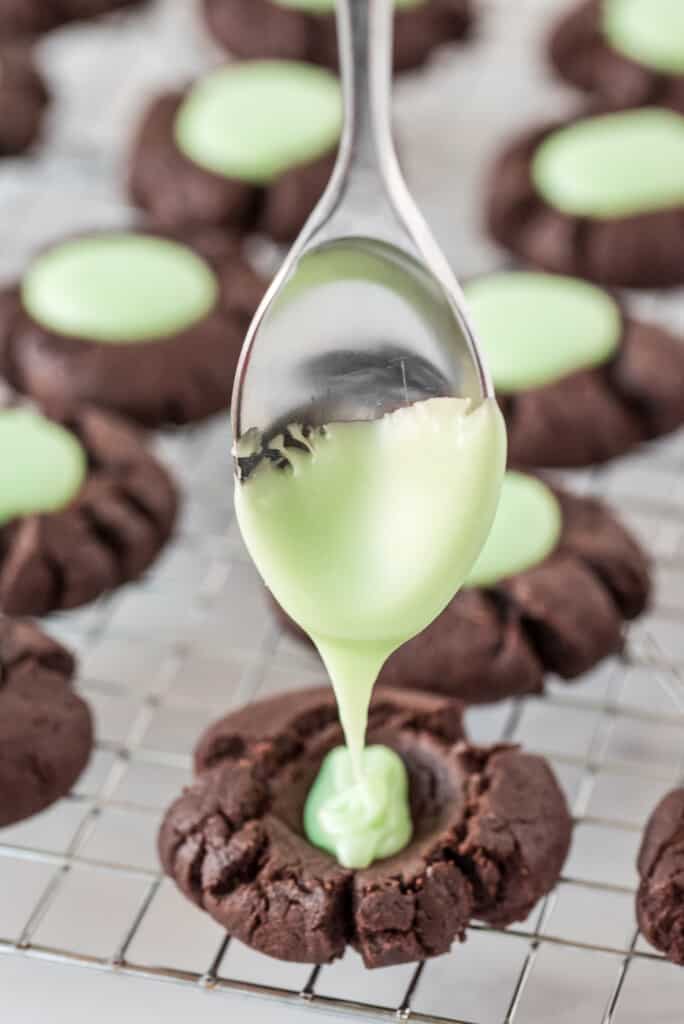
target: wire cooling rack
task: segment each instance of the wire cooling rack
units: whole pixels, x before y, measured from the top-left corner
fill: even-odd
[[[474,924],[465,945],[432,962],[366,972],[355,953],[322,970],[268,960],[234,942],[160,877],[154,840],[163,809],[190,777],[190,751],[202,727],[227,709],[252,697],[320,681],[320,669],[312,656],[280,633],[265,609],[260,585],[242,549],[232,514],[228,422],[220,418],[205,427],[159,437],[157,447],[178,478],[186,499],[177,538],[147,578],[82,611],[49,619],[48,628],[81,654],[79,685],[97,716],[98,742],[90,767],[69,798],[27,822],[0,831],[0,1018],[19,1024],[38,1021],[185,1020],[313,1021],[337,1012],[358,1020],[401,1018],[469,1024],[680,1024],[684,1005],[684,971],[667,963],[637,934],[634,915],[635,857],[644,821],[658,799],[684,772],[684,436],[666,440],[603,470],[569,475],[576,488],[603,495],[615,505],[655,557],[657,592],[652,612],[629,630],[626,653],[572,686],[550,681],[546,699],[508,702],[468,712],[471,735],[482,743],[507,738],[548,755],[571,803],[576,821],[573,846],[559,886],[524,923],[501,932]],[[205,37],[191,0],[163,0],[135,14],[55,34],[41,46],[41,60],[54,85],[56,101],[48,138],[36,157],[0,166],[1,269],[14,273],[39,242],[82,227],[127,223],[131,216],[119,189],[127,138],[146,95],[220,60]],[[421,73],[401,80],[396,115],[410,179],[443,245],[463,276],[502,261],[478,230],[482,170],[502,137],[527,122],[577,105],[577,97],[549,79],[537,55],[556,0],[483,1],[479,37],[467,48],[444,51]],[[641,312],[684,328],[682,293],[633,299]]]

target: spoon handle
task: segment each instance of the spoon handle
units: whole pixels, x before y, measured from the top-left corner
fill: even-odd
[[[339,164],[350,189],[361,175],[366,183],[372,174],[383,183],[389,165],[396,161],[391,128],[391,97],[394,0],[337,0],[337,21],[339,60],[342,80],[345,114],[344,130],[340,146]]]
[[[337,0],[337,23],[339,58],[344,108],[344,125],[335,168],[328,186],[306,234],[320,243],[330,238],[357,234],[359,224],[364,225],[364,234],[397,243],[401,234],[391,196],[391,179],[400,174],[392,137],[391,116],[392,54],[394,1],[390,0]]]

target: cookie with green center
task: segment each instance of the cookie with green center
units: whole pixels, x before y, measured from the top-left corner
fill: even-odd
[[[334,0],[204,0],[203,6],[207,22],[216,40],[232,54],[241,58],[282,58],[306,61],[337,68],[337,45]],[[423,64],[438,46],[464,38],[471,31],[474,15],[471,0],[395,0],[394,55],[394,70],[407,70]]]
[[[144,0],[0,0],[0,38],[12,39],[38,35],[73,21],[89,19],[141,4]]]
[[[491,178],[487,212],[490,231],[496,239],[526,261],[551,271],[576,275],[604,284],[631,287],[665,287],[684,283],[684,114],[663,107],[649,107],[582,117],[529,132],[506,149],[495,164]]]
[[[0,617],[0,828],[12,824],[43,810],[69,791],[86,766],[93,744],[93,726],[88,706],[73,691],[74,660],[69,652],[30,622]]]
[[[680,0],[585,0],[561,19],[553,31],[550,41],[551,61],[559,74],[574,85],[595,95],[601,102],[621,108],[656,104],[684,112],[684,6]]]
[[[143,573],[155,558],[173,531],[177,504],[176,489],[165,470],[146,449],[137,433],[113,415],[84,405],[56,419],[22,406],[0,407],[0,555],[0,611],[12,615],[37,615],[78,606]]]
[[[406,848],[361,870],[345,868],[306,838],[302,821],[307,794],[327,753],[343,742],[332,687],[294,692],[248,705],[211,726],[200,740],[195,757],[196,779],[167,811],[158,839],[163,868],[184,894],[240,940],[270,956],[292,961],[326,963],[342,955],[349,944],[358,950],[369,969],[416,961],[445,953],[455,941],[463,939],[471,916],[501,927],[526,917],[538,900],[556,884],[570,843],[571,821],[563,794],[546,761],[510,746],[476,747],[467,742],[459,700],[385,688],[376,691],[369,711],[368,743],[389,746],[407,766],[413,834]]]
[[[295,61],[262,61],[237,62],[212,72],[184,92],[167,93],[154,101],[143,119],[131,154],[130,189],[133,200],[157,223],[171,228],[186,225],[219,225],[243,232],[260,231],[282,242],[293,238],[299,231],[325,187],[333,166],[342,123],[342,102],[339,81],[330,71]]]
[[[662,328],[629,318],[611,293],[580,279],[536,272],[504,271],[471,280],[464,289],[489,365],[508,429],[510,462],[515,466],[560,467],[589,465],[615,457],[642,442],[673,430],[684,424],[684,342]]]
[[[20,154],[29,148],[39,137],[49,99],[47,88],[33,61],[31,48],[24,44],[11,42],[0,44],[0,156]]]
[[[641,614],[649,602],[650,566],[643,550],[601,502],[551,488],[537,478],[509,471],[505,478],[493,529],[466,585],[432,624],[396,651],[383,666],[378,685],[426,690],[450,695],[471,703],[485,703],[527,693],[541,692],[547,671],[572,680],[622,648],[624,622]],[[301,631],[277,608],[285,625],[303,638]]]
[[[151,426],[196,421],[228,407],[233,378],[245,332],[264,291],[264,283],[250,267],[235,241],[217,229],[199,229],[175,235],[137,231],[102,233],[71,238],[51,245],[32,260],[20,281],[0,293],[0,368],[14,387],[42,402],[91,402]]]

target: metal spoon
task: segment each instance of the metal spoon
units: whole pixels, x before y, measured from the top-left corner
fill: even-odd
[[[336,165],[328,186],[266,294],[250,326],[241,355],[233,392],[232,416],[238,477],[243,477],[273,436],[292,423],[320,426],[333,421],[374,419],[403,404],[437,396],[468,397],[476,405],[494,392],[465,310],[463,295],[450,268],[413,201],[402,178],[392,141],[391,107],[393,0],[337,0],[338,40],[344,104],[344,126]]]

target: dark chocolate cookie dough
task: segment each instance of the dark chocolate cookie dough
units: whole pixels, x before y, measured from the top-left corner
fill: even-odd
[[[18,155],[29,148],[39,136],[49,99],[47,88],[34,63],[30,47],[21,43],[0,42],[0,156]]]
[[[141,574],[152,563],[172,532],[176,514],[177,494],[169,475],[144,445],[138,434],[120,419],[91,407],[80,407],[55,418],[64,429],[63,433],[83,450],[86,465],[83,479],[55,510],[35,512],[23,506],[20,513],[0,520],[0,611],[14,615],[43,615],[50,611],[76,607]],[[0,427],[5,413],[0,409]],[[36,489],[42,485],[37,476]]]
[[[604,28],[602,16],[603,0],[583,0],[562,17],[552,32],[549,46],[551,62],[560,75],[575,86],[592,93],[603,103],[620,108],[655,104],[668,107],[684,112],[684,72],[654,67],[616,48],[611,42]],[[659,14],[651,9],[650,18],[657,18]],[[649,0],[645,0],[644,9],[651,7]]]
[[[143,0],[0,0],[0,39],[37,35],[72,21],[93,18],[141,3]]]
[[[0,292],[0,369],[14,388],[46,403],[93,403],[150,426],[192,422],[228,408],[236,364],[246,331],[266,286],[246,261],[237,242],[220,229],[202,228],[181,233],[112,232],[55,242],[28,267],[23,279]],[[143,253],[143,269],[136,280],[137,267],[131,259],[142,244],[152,249]],[[94,263],[105,268],[93,282]],[[148,321],[140,329],[139,316]],[[54,310],[55,292],[60,306]]]
[[[624,621],[638,616],[647,605],[651,584],[647,557],[632,537],[601,502],[555,490],[562,512],[562,526],[557,546],[540,563],[489,585],[463,588],[431,625],[392,654],[380,673],[379,685],[426,690],[450,695],[470,703],[487,703],[513,696],[542,691],[547,671],[571,680],[622,648]],[[276,604],[277,613],[285,625],[304,639],[304,635]]]
[[[647,824],[638,858],[638,868],[641,881],[636,901],[638,922],[642,932],[649,942],[675,963],[684,965],[684,789],[680,788],[668,793],[657,806]]]
[[[198,81],[189,90],[167,93],[156,99],[145,113],[133,144],[130,162],[129,183],[132,200],[157,224],[169,229],[198,224],[226,227],[237,233],[260,232],[282,242],[296,237],[326,186],[333,167],[341,122],[341,101],[336,77],[310,64],[278,61],[272,62],[251,61],[226,66]]]
[[[409,770],[414,837],[405,850],[362,871],[347,870],[304,838],[301,819],[305,799],[325,753],[343,740],[331,689],[294,692],[248,706],[217,723],[206,732],[196,749],[196,780],[170,808],[160,830],[159,849],[164,868],[185,894],[241,940],[264,953],[286,960],[326,963],[340,956],[349,943],[360,951],[368,968],[425,959],[445,952],[462,937],[471,916],[500,926],[525,918],[538,899],[556,883],[568,849],[571,823],[565,800],[545,760],[508,746],[481,748],[470,746],[463,732],[461,703],[450,699],[387,689],[376,692],[369,716],[368,742],[387,744],[402,756]]]
[[[663,202],[663,191],[651,174],[628,175],[630,183],[651,189],[654,201],[651,209],[642,203],[638,211],[621,213],[614,206],[606,216],[574,212],[549,201],[541,192],[534,172],[535,160],[545,144],[560,133],[592,121],[592,116],[546,125],[528,132],[508,146],[495,162],[490,178],[486,215],[488,228],[493,237],[523,260],[548,271],[582,277],[605,285],[643,288],[676,286],[684,283],[684,185],[670,203]],[[593,119],[597,138],[605,123],[604,118],[641,118],[653,127],[657,122],[674,129],[676,119],[679,132],[679,150],[670,164],[670,171],[681,162],[684,145],[684,117],[658,108],[647,107],[640,110],[598,115]],[[601,177],[592,176],[586,166],[581,183],[582,199],[595,180],[600,183],[604,201],[610,198],[610,172],[604,167]],[[652,155],[653,160],[668,164],[668,158],[654,139],[652,145],[645,141],[641,148]],[[564,185],[577,191],[579,179],[577,173],[567,169]],[[623,159],[622,166],[628,166],[629,161]]]
[[[68,792],[85,767],[91,752],[93,737],[91,716],[86,704],[74,694],[71,684],[74,668],[73,658],[63,647],[44,634],[32,623],[0,617],[0,827],[19,821],[45,808]]]
[[[216,40],[234,55],[243,58],[279,57],[313,62],[333,68],[337,67],[337,44],[334,12],[322,13],[279,4],[276,0],[202,0],[207,22]],[[472,26],[474,16],[471,0],[425,0],[414,5],[408,5],[396,11],[394,34],[394,68],[400,72],[422,65],[437,47],[445,43],[465,38]]]

